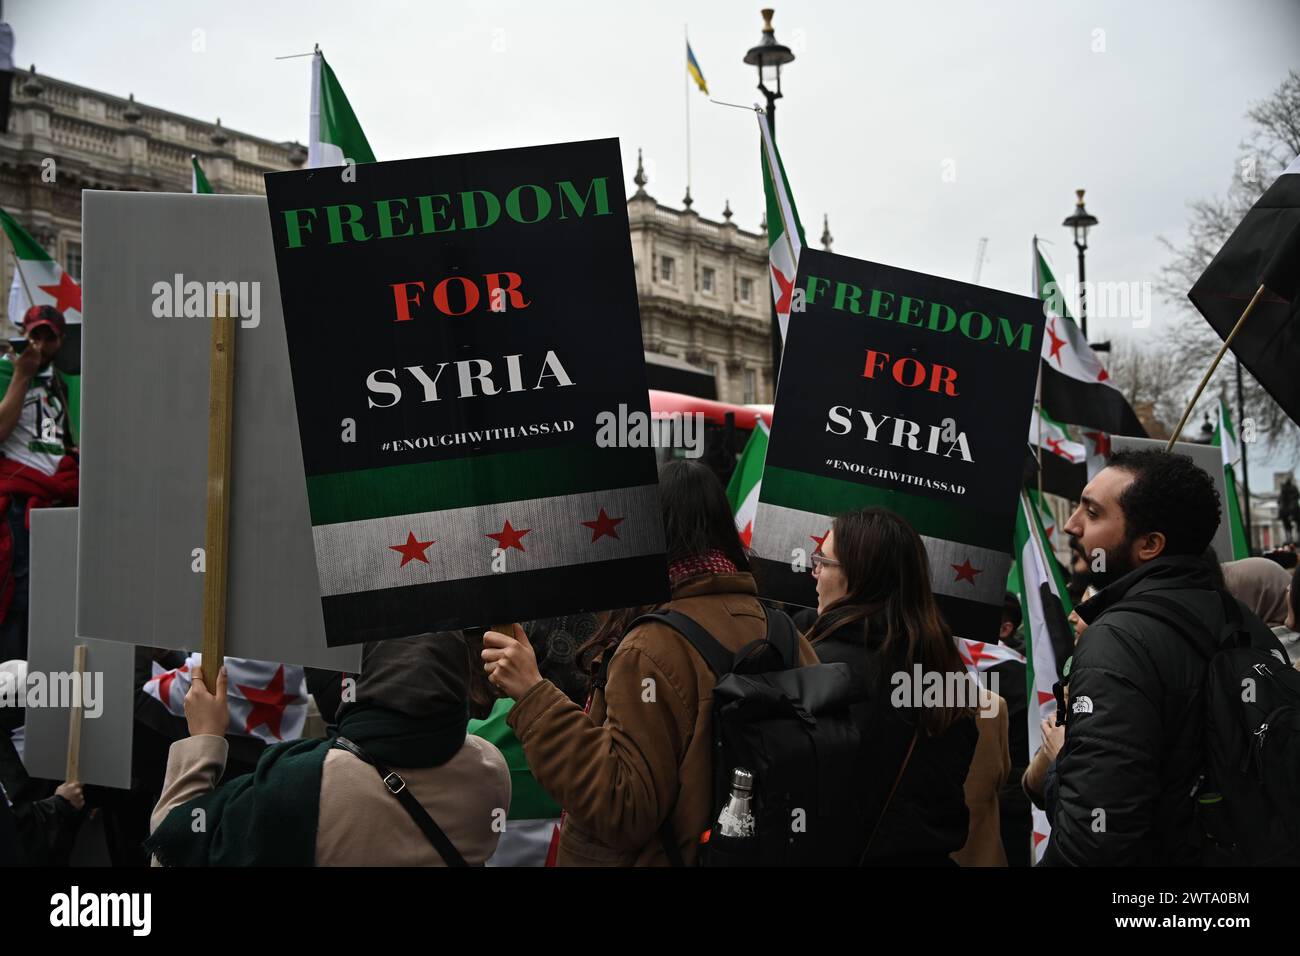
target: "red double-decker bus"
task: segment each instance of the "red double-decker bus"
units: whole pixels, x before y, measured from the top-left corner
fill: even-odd
[[[768,405],[740,405],[684,394],[651,389],[649,393],[652,418],[659,424],[656,442],[656,457],[662,463],[672,459],[694,456],[695,451],[681,442],[683,429],[666,427],[675,417],[700,416],[695,420],[703,423],[702,461],[714,470],[724,485],[729,481],[738,457],[743,450],[760,417],[769,427],[772,421],[772,407]]]

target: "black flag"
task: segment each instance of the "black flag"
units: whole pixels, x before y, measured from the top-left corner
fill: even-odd
[[[1300,422],[1300,331],[1300,194],[1300,158],[1294,160],[1249,211],[1188,294],[1191,301],[1220,336],[1226,339],[1261,284],[1266,288],[1257,305],[1233,341],[1232,351],[1293,421]]]

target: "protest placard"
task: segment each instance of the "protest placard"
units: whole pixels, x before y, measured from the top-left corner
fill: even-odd
[[[298,454],[297,422],[265,200],[259,197],[152,194],[84,191],[85,311],[77,629],[97,638],[178,650],[201,650],[207,477],[211,323],[217,296],[230,295],[238,318],[233,430],[226,655],[347,671],[359,671],[360,650],[327,648],[317,589],[305,486]]]
[[[76,562],[78,550],[78,508],[46,508],[31,511],[27,677],[23,761],[31,777],[64,781],[69,749],[69,726],[73,707],[79,703],[82,711],[79,735],[78,781],[82,783],[126,789],[131,785],[132,738],[136,690],[134,683],[134,646],[76,636]],[[74,649],[79,643],[86,646],[84,670],[74,671]]]
[[[959,637],[994,641],[1011,558],[1017,496],[1025,458],[1024,426],[1030,415],[1043,325],[1042,305],[1030,298],[805,248],[791,292],[791,315],[752,541],[763,594],[792,604],[817,605],[810,560],[839,512],[881,505],[904,516],[922,537],[929,556],[932,586],[950,626]]]
[[[654,459],[647,442],[599,425],[603,414],[646,420],[650,414],[618,141],[601,140],[268,175],[266,182],[288,340],[326,632],[331,645],[394,637],[422,631],[650,603],[667,597],[667,579]]]

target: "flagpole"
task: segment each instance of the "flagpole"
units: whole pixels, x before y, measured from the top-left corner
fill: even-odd
[[[28,308],[31,308],[35,303],[28,286],[27,281],[22,272],[19,261],[12,247],[12,242],[10,246],[11,257],[14,262],[14,266],[25,294],[28,300]]]
[[[1172,451],[1175,444],[1210,379],[1241,329],[1265,291],[1265,285],[1261,283],[1224,342],[1200,382],[1184,411],[1166,446],[1166,451]]]
[[[689,40],[686,23],[684,26],[684,35],[687,53],[686,68],[684,72],[684,101],[686,136],[686,164],[687,170],[686,195],[690,196],[691,178],[691,147],[690,124],[690,55]]]
[[[1042,434],[1042,377],[1041,373],[1042,361],[1040,349],[1040,358],[1036,383],[1035,405],[1037,418],[1037,430],[1038,434],[1036,446],[1038,503],[1040,507],[1043,499]],[[1034,291],[1035,298],[1039,300],[1041,310],[1041,296],[1039,288],[1039,279],[1037,243],[1036,234],[1032,241],[1032,268],[1031,287]]]

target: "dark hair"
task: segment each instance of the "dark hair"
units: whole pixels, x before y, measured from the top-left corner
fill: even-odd
[[[1019,628],[1023,620],[1023,612],[1019,598],[1013,592],[1007,591],[1005,594],[1002,609],[1002,615],[1004,620],[1010,622],[1013,628]]]
[[[1219,494],[1210,476],[1187,456],[1156,450],[1131,450],[1113,453],[1107,465],[1133,474],[1135,480],[1120,494],[1118,502],[1125,519],[1126,541],[1130,543],[1143,534],[1158,532],[1165,537],[1164,555],[1202,555],[1210,545],[1220,522],[1221,510]]]
[[[833,519],[834,551],[846,578],[847,592],[819,616],[808,637],[814,643],[849,625],[870,619],[870,628],[883,628],[884,636],[880,650],[886,669],[911,670],[918,662],[924,671],[966,673],[949,629],[938,608],[931,586],[928,555],[919,535],[905,519],[888,509],[873,507],[844,513]],[[970,713],[970,708],[946,707],[923,707],[917,718],[930,735],[940,735],[960,718]]]
[[[750,571],[749,566],[725,492],[718,478],[708,467],[693,460],[679,459],[664,464],[659,470],[659,492],[669,562],[714,551],[721,551],[741,571]]]

